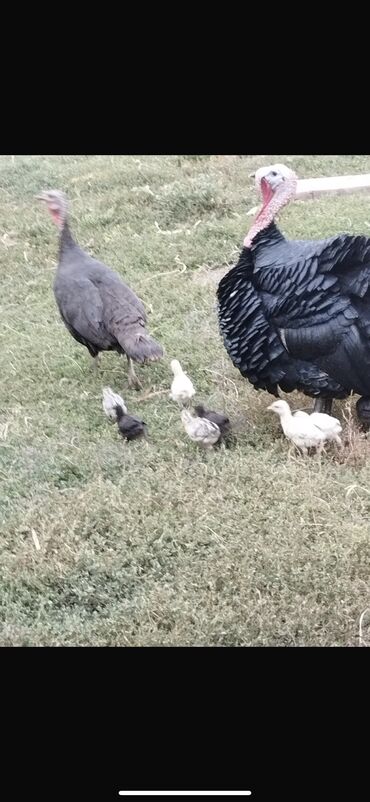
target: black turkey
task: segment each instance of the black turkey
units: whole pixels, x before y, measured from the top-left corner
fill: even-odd
[[[293,198],[296,192],[297,180],[295,173],[284,165],[274,165],[256,171],[256,184],[261,189],[263,204],[245,240],[238,264],[221,280],[218,289],[219,324],[225,347],[234,365],[258,389],[263,389],[275,396],[279,396],[279,388],[285,392],[298,390],[315,399],[314,411],[330,412],[333,399],[343,399],[353,392],[362,396],[357,405],[358,417],[366,424],[370,418],[370,239],[364,236],[339,235],[320,241],[287,241],[274,223],[274,219],[279,210]]]
[[[121,354],[126,354],[129,368],[129,384],[137,389],[142,388],[133,368],[133,362],[144,363],[158,360],[163,354],[162,347],[146,332],[146,313],[143,303],[115,272],[102,263],[91,257],[76,244],[70,231],[67,218],[67,198],[60,190],[44,191],[36,197],[46,203],[53,219],[60,231],[59,261],[54,283],[54,293],[61,316],[67,328],[74,338],[86,347],[96,363],[99,352],[113,350]]]

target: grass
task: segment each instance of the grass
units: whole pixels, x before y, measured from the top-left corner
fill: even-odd
[[[234,262],[251,220],[245,212],[258,202],[248,173],[260,165],[278,161],[292,165],[302,177],[370,171],[370,156],[277,156],[243,157],[16,156],[0,158],[1,384],[0,395],[0,645],[81,645],[348,646],[370,643],[370,614],[360,617],[370,605],[369,588],[370,540],[370,471],[367,442],[357,437],[347,404],[338,402],[336,411],[349,425],[348,447],[340,459],[328,453],[321,461],[290,456],[274,416],[265,411],[272,397],[254,391],[232,366],[219,338],[215,307],[215,288],[222,273]],[[51,287],[57,250],[57,232],[47,214],[32,196],[43,188],[64,188],[71,200],[71,225],[79,243],[121,273],[150,308],[150,331],[163,343],[167,355],[160,364],[137,371],[146,386],[157,392],[170,386],[169,360],[176,356],[193,379],[200,400],[227,411],[236,424],[237,441],[233,448],[202,454],[185,438],[177,409],[163,392],[144,401],[128,388],[126,363],[113,354],[103,354],[101,375],[93,375],[87,351],[71,338],[59,319]],[[323,237],[341,231],[370,233],[370,198],[360,195],[296,202],[283,212],[280,224],[287,236],[299,238]],[[130,410],[142,414],[150,429],[150,443],[123,444],[101,410],[101,388],[108,384],[123,395]],[[293,394],[289,399],[296,407],[303,400]]]

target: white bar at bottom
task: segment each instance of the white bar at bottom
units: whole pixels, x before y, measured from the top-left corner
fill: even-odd
[[[251,791],[247,790],[243,791],[234,791],[236,790],[228,791],[184,791],[182,790],[176,791],[126,791],[121,790],[118,795],[125,796],[167,796],[171,795],[184,796],[206,796],[210,795],[227,796],[247,796],[251,795]]]

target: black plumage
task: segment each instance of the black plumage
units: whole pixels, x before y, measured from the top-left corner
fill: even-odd
[[[38,197],[46,203],[53,218],[60,230],[59,259],[54,284],[54,293],[61,317],[67,329],[75,339],[86,347],[93,358],[97,357],[99,352],[112,350],[126,355],[129,363],[129,381],[136,388],[140,387],[131,362],[143,363],[158,360],[163,354],[162,348],[146,331],[146,313],[143,303],[129,287],[123,282],[119,275],[102,263],[90,256],[79,247],[71,234],[67,219],[67,200],[63,193],[57,190],[42,192]]]
[[[204,418],[216,424],[219,428],[221,433],[221,437],[224,437],[231,432],[231,426],[229,418],[225,415],[211,410],[207,410],[202,404],[200,404],[196,406],[195,405],[194,410],[197,416]]]
[[[115,409],[117,418],[117,424],[119,431],[123,438],[129,441],[142,437],[147,438],[148,431],[146,423],[142,420],[135,416],[130,415],[124,412],[124,411],[120,405],[116,405]]]
[[[357,400],[356,405],[356,411],[359,419],[362,424],[364,429],[368,431],[370,427],[370,398],[364,398],[364,397]]]
[[[309,396],[327,400],[330,409],[332,398],[344,398],[352,392],[370,397],[370,239],[364,236],[339,235],[320,241],[287,241],[267,214],[267,225],[260,221],[256,226],[256,232],[241,253],[238,264],[221,280],[218,288],[219,322],[224,344],[234,365],[256,387],[277,396],[280,389],[286,392],[298,390]]]

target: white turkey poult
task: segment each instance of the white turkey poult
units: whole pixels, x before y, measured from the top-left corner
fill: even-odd
[[[171,385],[170,399],[182,405],[188,403],[195,394],[195,389],[190,379],[183,370],[179,361],[175,359],[171,361],[171,369],[174,375],[174,378]]]
[[[103,410],[109,419],[113,421],[113,422],[117,422],[117,413],[116,409],[117,405],[120,406],[125,414],[127,413],[127,408],[122,398],[119,394],[114,392],[110,387],[105,387],[102,392],[103,396]]]
[[[181,419],[185,430],[191,440],[204,448],[210,448],[217,443],[221,435],[221,431],[218,425],[205,418],[195,417],[187,410],[183,409],[181,413]]]
[[[309,417],[312,423],[320,429],[325,436],[325,441],[333,441],[337,443],[337,445],[342,446],[342,442],[340,436],[339,436],[342,431],[342,427],[339,420],[328,414],[315,412],[309,414],[304,411],[298,410],[293,413],[293,417],[300,418]]]
[[[284,434],[295,446],[301,450],[304,455],[307,455],[309,448],[316,448],[318,455],[322,451],[326,438],[325,434],[311,421],[311,416],[306,413],[302,413],[302,415],[293,415],[287,402],[283,400],[279,400],[272,403],[267,409],[276,413],[280,417],[280,421]]]

